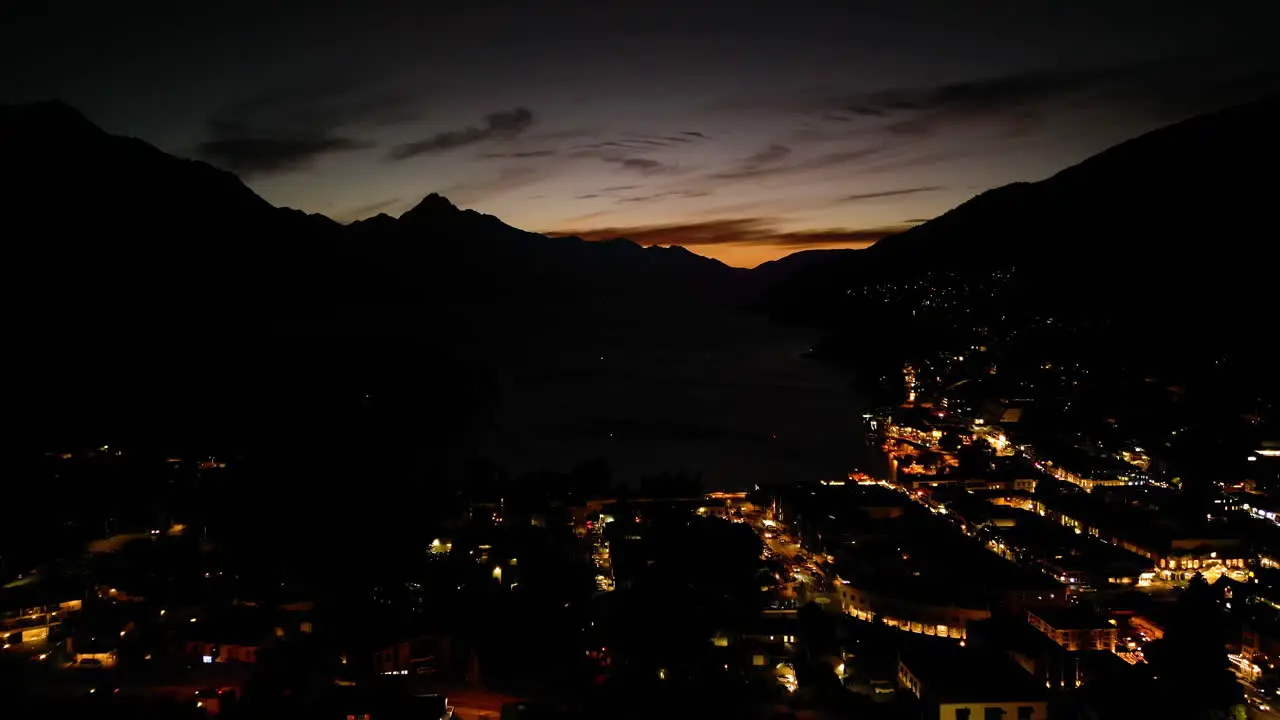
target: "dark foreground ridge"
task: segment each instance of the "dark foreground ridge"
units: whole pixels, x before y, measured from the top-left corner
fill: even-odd
[[[839,299],[848,289],[878,281],[899,281],[933,272],[975,276],[1013,267],[1022,279],[1015,305],[1053,313],[1125,314],[1138,321],[1164,315],[1203,316],[1209,308],[1224,309],[1233,316],[1252,317],[1265,310],[1266,287],[1280,255],[1276,243],[1266,240],[1268,221],[1240,209],[1267,207],[1272,188],[1260,180],[1280,163],[1280,140],[1273,131],[1280,121],[1280,99],[1275,97],[1165,127],[1121,144],[1038,183],[1015,183],[985,192],[941,216],[862,251],[848,251],[809,262],[771,294],[766,303],[773,311],[797,321],[823,323],[843,313]]]

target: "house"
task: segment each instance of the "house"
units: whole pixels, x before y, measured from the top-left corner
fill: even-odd
[[[1117,629],[1115,625],[1076,605],[1070,608],[1039,608],[1028,611],[1028,623],[1068,651],[1089,650],[1104,650],[1114,652],[1117,640]]]
[[[940,643],[932,643],[906,647],[900,652],[897,677],[899,686],[916,696],[921,702],[921,717],[936,720],[1048,720],[1048,703],[1046,690],[1006,656]]]
[[[376,671],[384,675],[397,674],[431,674],[448,671],[451,659],[451,642],[449,637],[424,635],[383,647],[374,653],[373,664]]]
[[[110,632],[100,633],[96,630],[79,632],[66,638],[66,649],[71,657],[71,666],[82,668],[107,668],[116,666],[117,655],[118,635]]]
[[[285,614],[252,607],[215,608],[199,616],[190,618],[183,628],[184,639],[183,648],[186,654],[203,663],[220,663],[225,662],[256,663],[258,653],[264,646],[297,632],[305,634],[310,632],[310,621],[290,622],[295,619]]]

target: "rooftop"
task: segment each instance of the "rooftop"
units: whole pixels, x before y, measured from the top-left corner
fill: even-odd
[[[954,604],[965,607],[984,607],[1001,593],[1011,591],[1044,591],[1052,594],[1062,589],[1062,584],[1038,571],[1021,567],[987,550],[978,540],[958,534],[949,523],[921,509],[915,509],[895,521],[893,534],[873,542],[859,542],[839,558],[838,574],[857,588],[888,593],[895,597],[937,604]]]
[[[1034,610],[1028,611],[1030,615],[1034,615],[1056,630],[1104,629],[1113,627],[1107,620],[1086,608],[1078,606],[1060,608],[1052,607],[1038,608]]]
[[[942,703],[967,702],[1035,702],[1046,700],[1045,689],[1005,655],[968,648],[934,643],[927,646],[904,647],[898,658],[920,682],[923,693]]]
[[[259,608],[239,607],[216,607],[196,618],[196,622],[184,623],[180,626],[185,637],[190,640],[245,646],[257,646],[267,641],[273,637],[277,619],[271,611]]]

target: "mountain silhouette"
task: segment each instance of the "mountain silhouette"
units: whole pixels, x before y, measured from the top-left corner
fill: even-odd
[[[1022,290],[1016,298],[1027,312],[1093,314],[1142,322],[1183,317],[1200,318],[1212,307],[1246,318],[1275,311],[1268,289],[1279,258],[1269,219],[1256,215],[1268,206],[1274,193],[1268,178],[1280,167],[1280,98],[1274,97],[1177,123],[1127,141],[1039,182],[1012,184],[987,191],[937,218],[867,248],[831,254],[809,263],[770,290],[763,305],[794,321],[824,324],[840,316],[840,299],[848,289],[874,282],[903,280],[934,272],[977,277],[1012,266]]]
[[[110,315],[113,332],[199,327],[220,332],[402,332],[409,316],[424,310],[462,325],[474,324],[477,315],[556,308],[575,301],[646,303],[655,295],[692,293],[709,297],[745,286],[742,271],[684,251],[640,247],[628,241],[595,244],[576,238],[550,238],[512,228],[494,217],[458,208],[441,195],[432,193],[398,219],[381,215],[345,227],[323,216],[270,205],[231,174],[201,162],[175,158],[137,139],[109,135],[66,104],[52,102],[0,108],[0,153],[11,188],[2,202],[15,236],[9,247],[11,267],[20,269],[18,283],[12,286],[19,325],[34,332],[52,326],[93,325],[92,317]]]
[[[789,279],[800,272],[818,266],[840,261],[853,251],[841,249],[813,249],[799,251],[775,260],[765,262],[753,268],[752,273],[755,280],[765,287],[769,287]]]
[[[567,302],[646,303],[654,301],[657,293],[711,299],[746,288],[746,272],[683,250],[640,246],[628,240],[589,242],[576,237],[549,237],[517,229],[492,216],[458,207],[434,192],[395,220],[384,215],[350,224],[349,229],[372,259],[389,269],[406,266],[423,269],[431,280],[424,289],[438,298],[463,299],[474,307],[489,307],[500,313],[546,302],[559,307]]]
[[[20,382],[10,409],[37,438],[100,440],[103,429],[134,438],[228,439],[274,447],[335,448],[352,434],[350,410],[367,396],[397,399],[381,433],[392,446],[435,448],[440,458],[456,456],[467,427],[486,420],[495,399],[493,365],[538,362],[528,343],[554,329],[564,336],[669,312],[690,297],[739,297],[744,272],[692,253],[530,234],[432,194],[398,219],[382,215],[344,226],[326,217],[270,205],[229,172],[166,154],[140,140],[110,135],[62,102],[0,108],[0,170],[7,183],[0,200],[6,223],[6,320]]]

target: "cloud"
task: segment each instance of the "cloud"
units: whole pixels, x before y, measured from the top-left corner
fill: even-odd
[[[931,220],[927,218],[918,218],[916,219],[909,219],[902,221],[904,224],[908,224],[912,225],[925,223]]]
[[[664,167],[663,163],[651,159],[633,158],[628,158],[617,161],[624,169],[634,170],[638,170],[646,173],[658,170]]]
[[[628,191],[639,189],[644,186],[633,184],[627,184],[602,187],[575,196],[575,199],[587,199],[608,198],[615,199],[620,202],[626,197],[619,197]]]
[[[1025,136],[1043,129],[1053,117],[1068,113],[1075,115],[1085,108],[1103,109],[1121,116],[1131,116],[1152,110],[1166,122],[1186,115],[1207,111],[1280,89],[1280,73],[1275,62],[1240,62],[1220,57],[1181,57],[1114,66],[1035,70],[930,86],[891,88],[832,97],[807,109],[827,121],[836,137],[874,133],[921,138],[938,135],[960,125],[982,126],[1008,138]]]
[[[1094,93],[1132,76],[1134,68],[1109,67],[1043,70],[1030,71],[929,86],[891,88],[833,98],[828,105],[814,108],[825,121],[836,126],[836,136],[860,136],[868,133],[901,137],[916,140],[937,135],[960,125],[979,124],[1007,137],[1026,135],[1041,127],[1054,103]]]
[[[255,135],[243,128],[235,126],[217,126],[213,131],[214,137],[201,142],[197,148],[198,154],[221,167],[246,177],[303,169],[310,166],[318,157],[338,152],[371,148],[373,143],[346,137],[320,135],[308,137],[275,137],[264,135]]]
[[[614,199],[618,202],[627,201],[626,192],[639,189],[643,187],[642,185],[630,184],[603,187],[575,196],[575,199],[590,199],[605,198]]]
[[[615,201],[620,204],[653,202],[661,200],[674,199],[688,199],[704,197],[711,195],[711,191],[707,190],[678,190],[674,191],[667,191],[646,195],[623,197]]]
[[[777,170],[777,164],[784,160],[792,154],[792,148],[782,145],[774,144],[743,159],[739,167],[734,169],[713,174],[715,179],[736,179],[754,177],[764,174],[768,174]]]
[[[720,179],[757,179],[774,176],[787,176],[840,166],[856,166],[857,173],[884,172],[911,169],[996,151],[999,143],[1024,138],[1048,131],[1050,121],[1079,114],[1081,107],[1116,107],[1127,95],[1115,88],[1142,86],[1133,79],[1150,68],[1134,66],[1030,71],[935,85],[892,87],[866,92],[824,92],[789,101],[782,107],[808,118],[784,141],[798,151],[791,157],[798,157],[802,148],[821,148],[839,142],[846,147],[806,159],[762,164],[748,158],[742,165],[717,173]]]
[[[552,131],[547,131],[530,134],[524,137],[530,140],[535,141],[546,141],[575,140],[588,137],[595,137],[598,132],[589,128],[579,128],[568,128]]]
[[[673,148],[708,140],[708,136],[702,133],[687,131],[672,135],[640,135],[632,134],[601,141],[576,145],[573,150],[583,153],[621,151],[651,151],[668,148]]]
[[[607,163],[613,164],[626,171],[647,175],[674,172],[677,167],[659,161],[647,158],[626,157],[620,156],[604,155],[595,157]]]
[[[1077,69],[1033,71],[925,87],[888,89],[852,97],[842,110],[862,117],[880,117],[903,111],[930,112],[939,111],[988,112],[992,110],[1003,110],[1066,95],[1114,78],[1116,74],[1116,68],[1087,68]]]
[[[571,235],[590,240],[605,240],[623,237],[642,245],[679,245],[689,247],[699,247],[733,245],[770,245],[796,249],[810,247],[865,247],[885,237],[909,229],[908,225],[856,229],[844,228],[831,228],[791,231],[779,229],[780,220],[768,218],[724,218],[690,223],[659,225],[601,227],[548,233],[554,235]]]
[[[783,161],[792,156],[793,152],[790,147],[776,144],[745,158],[736,167],[712,173],[709,177],[718,180],[733,180],[756,179],[775,176],[812,172],[862,162],[885,153],[892,147],[888,145],[878,145],[824,153],[801,160],[788,163]]]
[[[566,153],[570,158],[596,160],[612,165],[623,171],[644,175],[672,174],[683,172],[679,163],[653,157],[688,147],[692,144],[708,141],[708,135],[693,131],[682,131],[674,134],[657,134],[649,135],[631,134],[616,136],[596,135],[598,142],[578,144],[567,149]]]
[[[563,225],[570,226],[583,223],[589,220],[593,220],[596,218],[614,214],[615,210],[603,209],[575,216],[566,220]],[[539,231],[545,234],[556,236],[565,236],[573,233],[564,233],[553,230],[549,231]]]
[[[534,116],[528,108],[518,107],[512,110],[492,113],[486,116],[482,125],[442,132],[421,140],[399,145],[392,149],[389,158],[395,160],[403,160],[426,154],[436,153],[491,140],[509,140],[523,133],[534,124]]]
[[[841,228],[819,229],[782,233],[772,239],[771,244],[804,247],[834,247],[865,248],[886,237],[905,231],[910,227],[899,225],[852,229]]]
[[[843,202],[855,202],[876,199],[910,195],[940,191],[944,189],[942,186],[924,186],[920,187],[904,188],[875,192],[854,194],[845,197],[840,200]]]
[[[279,85],[218,108],[207,121],[206,138],[195,147],[195,154],[220,166],[245,176],[262,175],[304,169],[323,155],[373,147],[374,143],[357,137],[350,130],[364,130],[413,119],[422,115],[421,100],[409,95],[342,78],[306,79]]]
[[[563,146],[563,141],[578,141],[586,137],[598,137],[595,131],[579,128],[569,128],[554,131],[532,132],[521,132],[518,137],[503,137],[505,149],[487,151],[478,156],[487,159],[534,159],[558,156],[573,150],[573,145]]]
[[[678,172],[681,168],[676,164],[655,159],[647,156],[685,147],[692,143],[699,143],[709,139],[705,134],[692,131],[684,131],[677,134],[659,135],[626,135],[596,142],[576,145],[569,149],[570,157],[581,159],[596,159],[616,166],[623,170],[647,175]]]
[[[642,147],[638,147],[631,144],[618,141],[604,141],[600,142],[579,145],[572,149],[576,151],[611,150],[630,149],[643,149]]]
[[[481,154],[481,157],[488,159],[529,159],[555,156],[558,152],[554,150],[529,150],[527,151],[497,152]]]
[[[887,188],[897,197],[896,188],[923,185],[976,167],[976,158],[986,158],[1000,172],[1018,171],[1030,175],[1008,179],[1032,179],[1060,168],[1067,148],[1083,157],[1143,131],[1202,112],[1280,90],[1280,65],[1207,58],[1185,58],[1145,63],[1021,72],[931,85],[795,89],[771,94],[766,87],[729,105],[712,105],[712,111],[728,115],[776,116],[781,130],[752,151],[707,167],[701,183],[717,189],[729,183],[771,185],[781,190],[788,185],[841,182],[846,191]],[[892,197],[878,193],[861,193],[844,198],[849,203]],[[753,208],[738,208],[711,216],[751,216],[761,211]],[[792,214],[775,208],[771,197],[770,214]],[[917,189],[914,194],[934,191]]]

